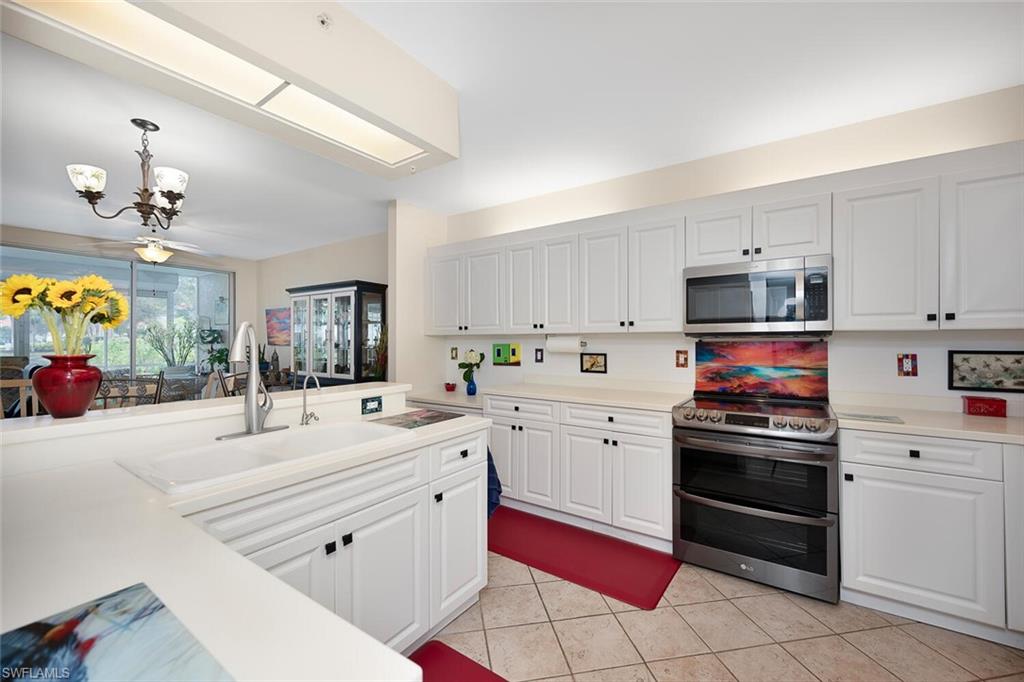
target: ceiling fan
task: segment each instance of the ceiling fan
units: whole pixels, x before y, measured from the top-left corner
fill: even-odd
[[[172,256],[176,250],[200,255],[211,256],[216,255],[202,249],[196,245],[190,243],[167,240],[156,237],[144,236],[139,236],[132,240],[107,241],[95,242],[91,245],[108,245],[131,246],[136,254],[144,261],[157,264],[162,263]]]

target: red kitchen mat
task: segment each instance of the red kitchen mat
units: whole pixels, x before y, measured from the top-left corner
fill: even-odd
[[[643,609],[654,609],[681,563],[670,555],[604,535],[502,506],[497,509],[489,522],[489,550]]]
[[[439,641],[433,640],[423,645],[409,656],[410,660],[420,665],[423,670],[423,682],[506,682],[503,678]]]

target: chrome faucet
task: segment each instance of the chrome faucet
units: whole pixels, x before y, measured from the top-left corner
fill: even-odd
[[[228,361],[233,362],[245,362],[247,349],[249,356],[249,364],[244,405],[245,431],[217,437],[217,440],[223,440],[272,431],[287,429],[287,424],[268,428],[264,426],[266,420],[273,407],[273,400],[263,384],[259,373],[255,332],[251,323],[244,320],[239,326],[231,346]],[[261,393],[263,398],[261,403],[260,398]]]
[[[309,424],[313,421],[319,421],[319,417],[312,411],[307,411],[307,388],[309,380],[314,379],[318,393],[321,389],[318,378],[312,374],[307,374],[303,383],[302,404],[302,415],[300,419],[300,425],[304,426]]]

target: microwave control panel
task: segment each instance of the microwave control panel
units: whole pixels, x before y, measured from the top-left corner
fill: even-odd
[[[806,321],[824,321],[829,319],[828,272],[826,268],[816,269],[808,268],[805,274],[805,285],[804,289],[805,303],[804,315]]]

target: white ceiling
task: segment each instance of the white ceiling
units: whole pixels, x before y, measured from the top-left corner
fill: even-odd
[[[1007,87],[1024,82],[1024,3],[1000,4],[719,3],[345,2],[345,6],[460,91],[461,159],[395,183],[395,194],[421,205],[459,213]]]
[[[111,239],[132,239],[142,228],[133,209],[114,221],[94,217],[88,204],[77,196],[64,170],[70,162],[94,164],[108,170],[107,196],[98,209],[107,215],[132,202],[139,182],[139,132],[128,121],[134,117],[151,119],[162,128],[149,136],[154,165],[169,165],[191,173],[182,212],[168,232],[157,236],[196,244],[216,254],[258,259],[386,230],[386,204],[394,192],[389,181],[363,174],[147,88],[130,83],[3,34],[0,44],[3,83],[2,152],[0,220],[3,224]]]
[[[127,122],[130,117],[152,118],[164,128],[150,137],[156,164],[180,167],[192,174],[182,217],[167,236],[225,254],[256,259],[384,230],[387,199],[398,198],[448,213],[480,208],[1024,83],[1024,4],[660,3],[343,3],[460,91],[461,159],[395,182],[368,177],[156,92],[110,76],[3,35],[2,203],[3,223],[92,236],[131,238],[138,230],[132,217],[107,222],[94,217],[67,180],[63,168],[69,162],[93,163],[109,170],[107,211],[128,202],[137,183],[137,131]]]

